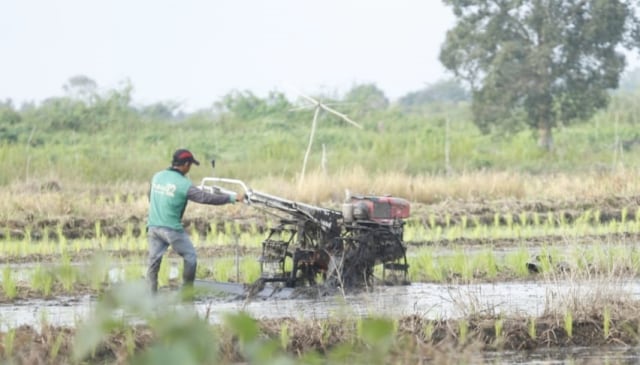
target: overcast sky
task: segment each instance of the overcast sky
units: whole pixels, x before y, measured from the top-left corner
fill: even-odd
[[[0,15],[0,43],[2,50],[0,65],[0,99],[11,98],[17,106],[24,101],[40,101],[48,97],[63,95],[62,87],[71,76],[84,75],[96,81],[103,90],[117,88],[123,80],[130,80],[134,87],[134,103],[148,103],[171,100],[180,102],[186,109],[206,107],[231,90],[250,90],[262,97],[274,89],[291,95],[297,90],[307,93],[343,93],[356,83],[375,83],[391,100],[448,77],[437,59],[446,31],[454,25],[453,13],[438,0],[201,0],[164,1],[160,0],[3,0]]]

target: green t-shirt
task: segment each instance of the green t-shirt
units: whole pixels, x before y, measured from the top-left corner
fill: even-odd
[[[147,225],[149,227],[166,227],[181,231],[183,231],[183,226],[181,221],[187,202],[187,193],[192,184],[190,180],[178,171],[172,169],[168,169],[156,173],[152,178],[149,196],[150,202],[150,206]]]

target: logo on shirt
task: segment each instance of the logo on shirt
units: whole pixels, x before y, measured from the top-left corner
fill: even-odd
[[[158,184],[154,183],[152,187],[154,193],[156,193],[170,197],[174,197],[176,186],[175,184]]]

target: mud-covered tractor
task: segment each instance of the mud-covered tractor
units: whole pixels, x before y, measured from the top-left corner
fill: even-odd
[[[410,207],[408,201],[397,197],[348,195],[340,210],[334,210],[294,201],[252,190],[241,180],[211,177],[202,179],[200,187],[205,190],[229,193],[229,185],[234,185],[242,190],[245,196],[245,203],[267,211],[277,217],[279,223],[268,229],[267,238],[262,242],[262,253],[259,259],[262,282],[281,282],[290,287],[314,285],[321,279],[325,285],[347,287],[373,285],[375,267],[381,266],[382,280],[386,283],[407,283],[408,266],[403,238],[404,220],[409,217]]]

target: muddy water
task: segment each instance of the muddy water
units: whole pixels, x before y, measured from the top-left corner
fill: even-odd
[[[558,281],[554,282],[522,282],[464,285],[448,285],[417,283],[406,286],[377,287],[368,292],[354,294],[327,296],[316,299],[292,299],[293,292],[289,289],[275,290],[268,288],[260,292],[260,297],[250,301],[239,299],[233,294],[234,290],[241,290],[240,286],[229,285],[226,296],[209,297],[187,305],[176,305],[177,309],[194,309],[202,315],[206,314],[212,323],[218,323],[225,313],[243,310],[258,318],[275,318],[290,317],[302,319],[323,318],[342,315],[355,316],[373,315],[396,316],[416,314],[432,319],[445,319],[462,317],[472,313],[484,312],[490,314],[515,314],[527,316],[540,316],[545,309],[576,298],[592,298],[598,295],[625,295],[636,299],[640,298],[640,281],[586,281],[580,282]],[[640,351],[633,348],[558,348],[554,349],[542,349],[531,352],[488,352],[479,357],[477,364],[633,364],[640,363]],[[32,300],[0,306],[0,331],[25,324],[37,327],[44,321],[57,325],[72,326],[89,317],[96,302],[94,298],[85,296],[81,297],[58,298],[54,300]],[[198,282],[199,287],[207,287],[212,282]],[[175,296],[177,292],[166,292],[162,295]]]
[[[227,311],[245,310],[257,318],[274,318],[286,316],[304,318],[323,318],[333,314],[398,316],[417,314],[430,319],[446,319],[464,317],[470,314],[477,313],[534,316],[540,316],[546,308],[561,305],[575,298],[592,298],[609,293],[622,293],[634,298],[640,298],[640,282],[630,281],[616,283],[595,281],[577,282],[558,281],[553,283],[523,282],[465,285],[452,285],[417,283],[407,286],[377,287],[366,293],[333,296],[316,299],[281,299],[276,298],[258,299],[249,302],[243,301],[232,301],[213,304],[218,314]]]
[[[244,310],[256,318],[324,318],[335,315],[363,316],[367,315],[400,316],[416,314],[431,319],[446,319],[463,317],[473,313],[538,316],[548,307],[556,308],[576,298],[591,300],[599,296],[624,295],[634,299],[640,299],[640,282],[636,281],[570,281],[551,282],[518,282],[464,285],[415,283],[407,286],[381,286],[364,293],[327,296],[314,299],[290,298],[295,294],[285,289],[271,294],[270,289],[265,289],[260,297],[249,301],[236,298],[231,289],[228,296],[217,296],[199,300],[192,304],[199,313],[208,313],[211,322],[218,322],[225,313]],[[29,300],[0,306],[0,330],[25,324],[37,326],[44,319],[51,324],[74,325],[77,321],[87,317],[95,303],[94,297],[85,296],[81,297],[58,298],[53,300]],[[199,282],[199,286],[207,286],[207,282]],[[175,295],[174,291],[165,295]]]

